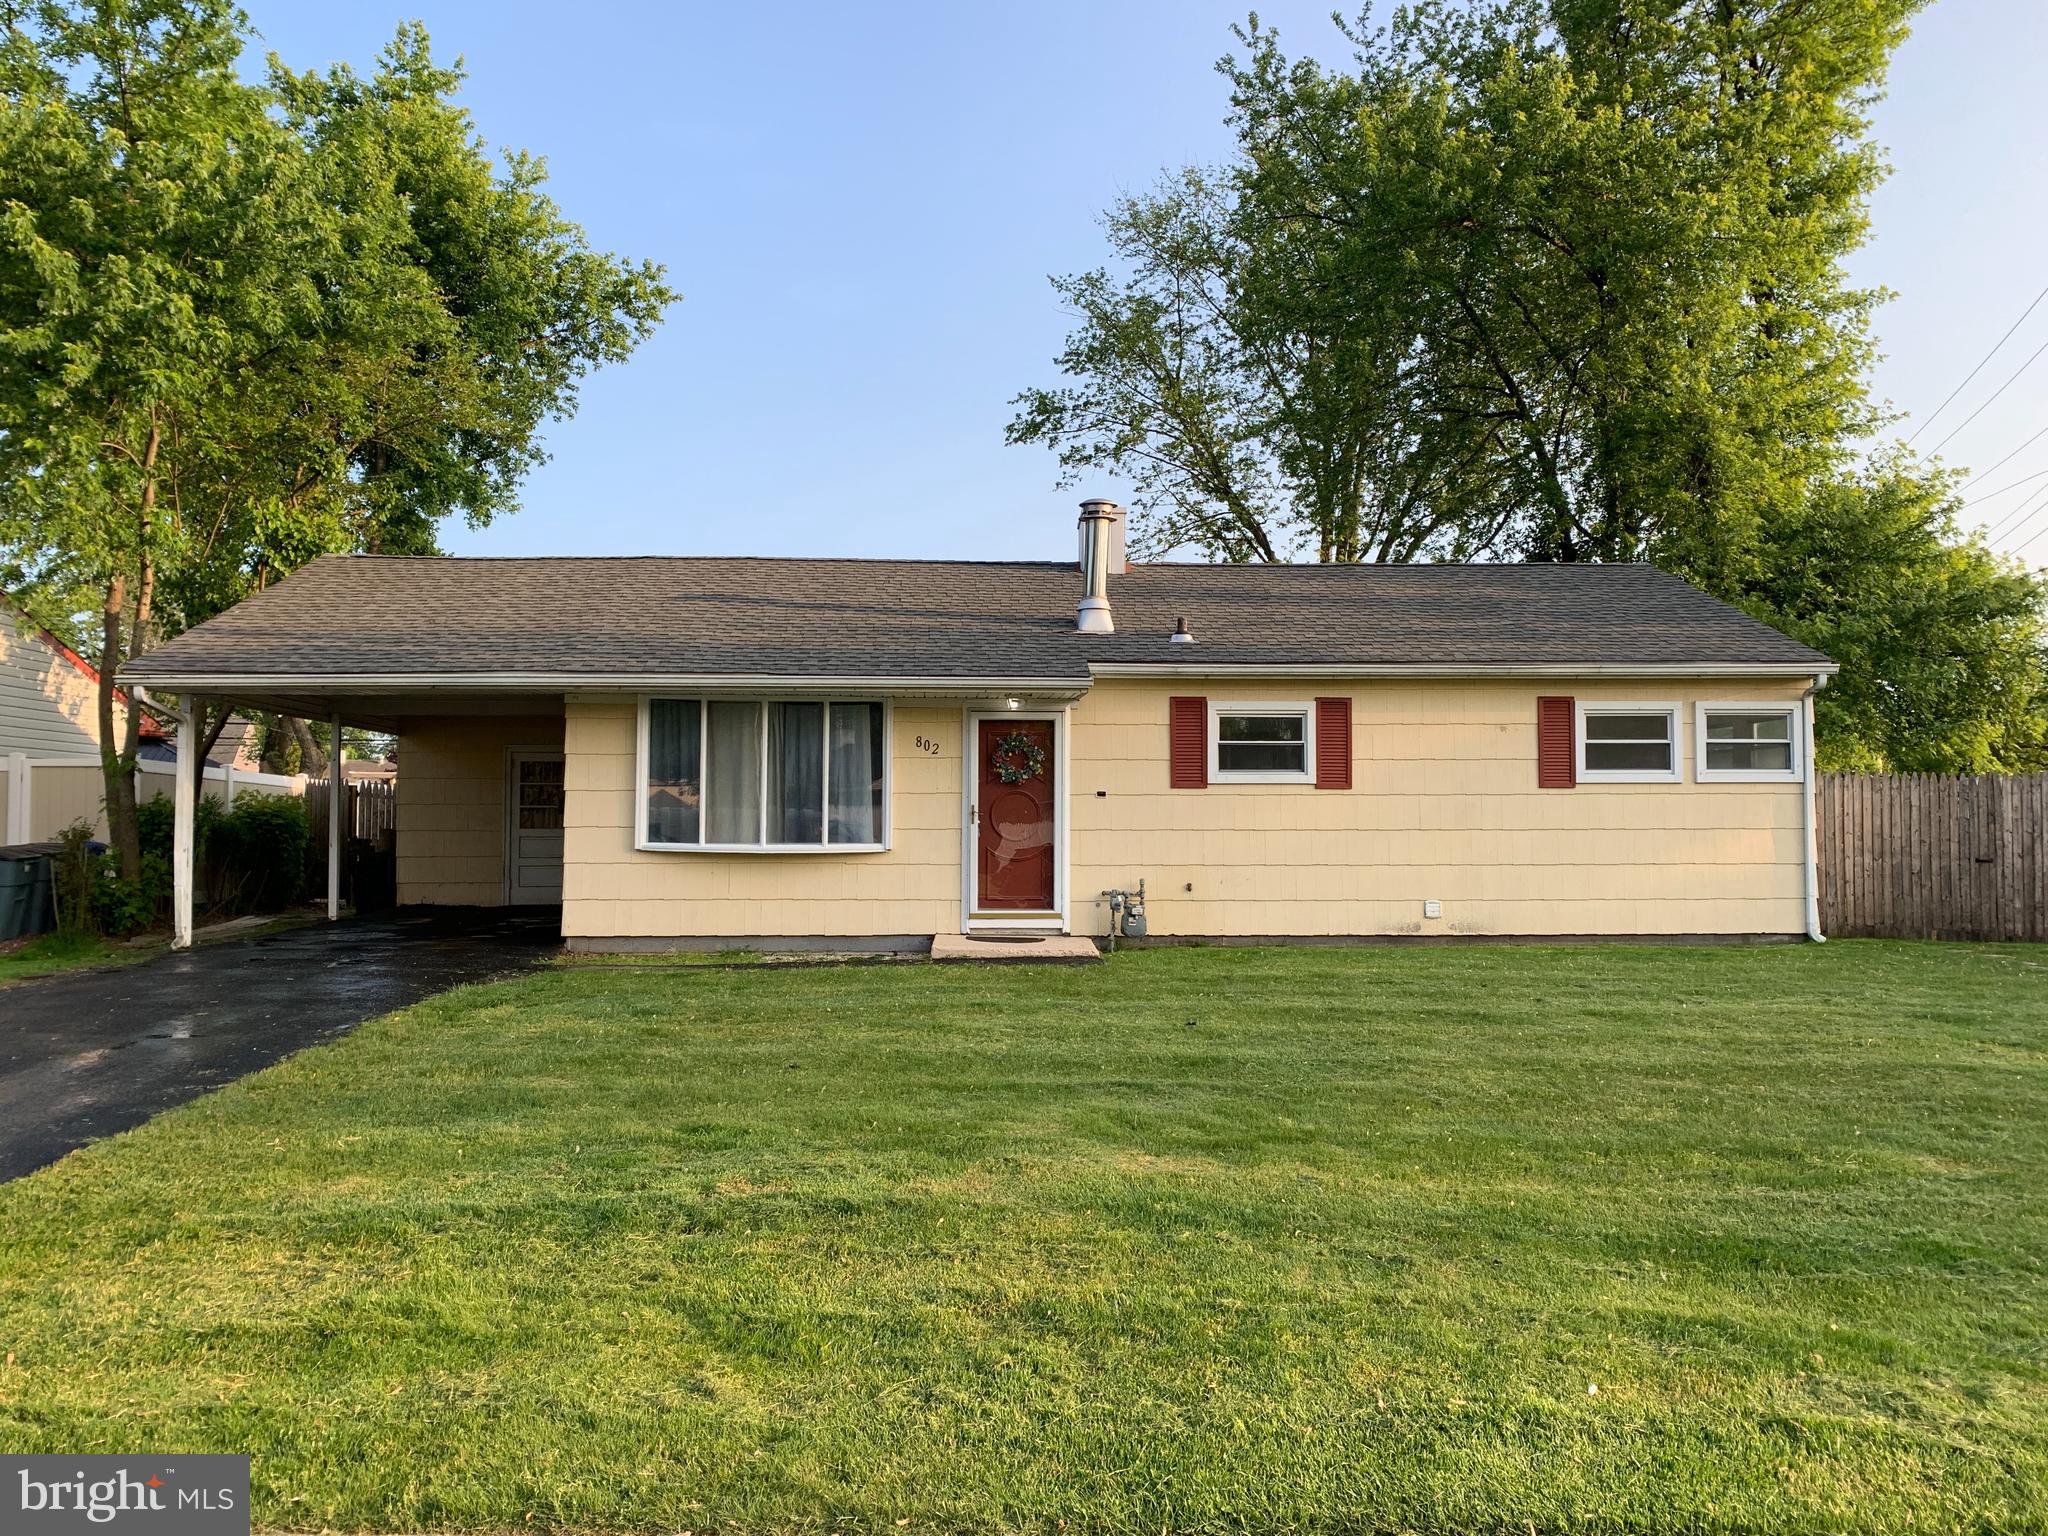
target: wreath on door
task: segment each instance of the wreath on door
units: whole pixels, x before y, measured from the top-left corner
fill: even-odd
[[[1007,785],[1020,784],[1041,776],[1045,767],[1045,751],[1026,734],[1020,731],[1006,734],[996,742],[991,758],[991,766],[1000,782]]]

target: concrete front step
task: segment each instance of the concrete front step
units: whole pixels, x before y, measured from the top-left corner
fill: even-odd
[[[977,934],[937,934],[932,940],[931,959],[938,962],[964,962],[1086,964],[1099,962],[1101,957],[1094,943],[1086,937],[1055,934]]]

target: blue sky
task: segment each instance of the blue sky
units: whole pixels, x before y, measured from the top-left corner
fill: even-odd
[[[1198,0],[853,6],[381,0],[244,0],[263,41],[300,70],[346,59],[366,67],[402,18],[424,19],[442,57],[464,56],[471,76],[465,99],[486,139],[546,155],[556,197],[603,248],[664,261],[685,299],[633,361],[591,378],[577,419],[549,430],[551,461],[530,480],[522,511],[479,533],[451,526],[443,542],[457,554],[732,553],[1041,558],[1069,553],[1076,495],[1055,490],[1051,454],[1002,444],[1011,395],[1054,377],[1051,361],[1067,328],[1045,278],[1100,262],[1099,210],[1174,165],[1219,160],[1230,148],[1216,61],[1244,8]],[[1930,413],[2048,281],[2048,229],[2035,67],[2048,52],[2048,8],[2029,0],[1940,0],[1899,55],[1877,126],[1897,169],[1874,204],[1875,236],[1853,275],[1900,294],[1881,314],[1877,392],[1906,412]],[[1988,466],[2048,422],[2048,355],[1947,445],[1949,461]],[[2048,338],[2046,301],[1922,439],[1938,441]],[[1258,6],[1293,50],[1343,59],[1326,0]],[[2048,562],[2048,499],[1996,543]],[[2047,435],[1972,489],[1987,492],[2048,466]],[[1995,524],[2048,478],[1978,507]]]

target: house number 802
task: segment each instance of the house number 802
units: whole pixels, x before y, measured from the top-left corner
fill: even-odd
[[[918,749],[928,755],[938,755],[941,749],[939,743],[934,739],[921,735],[915,737],[915,742]]]

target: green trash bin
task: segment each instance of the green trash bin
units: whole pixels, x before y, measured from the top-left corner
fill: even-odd
[[[53,899],[53,857],[46,848],[0,848],[0,942],[51,931],[56,927]]]

